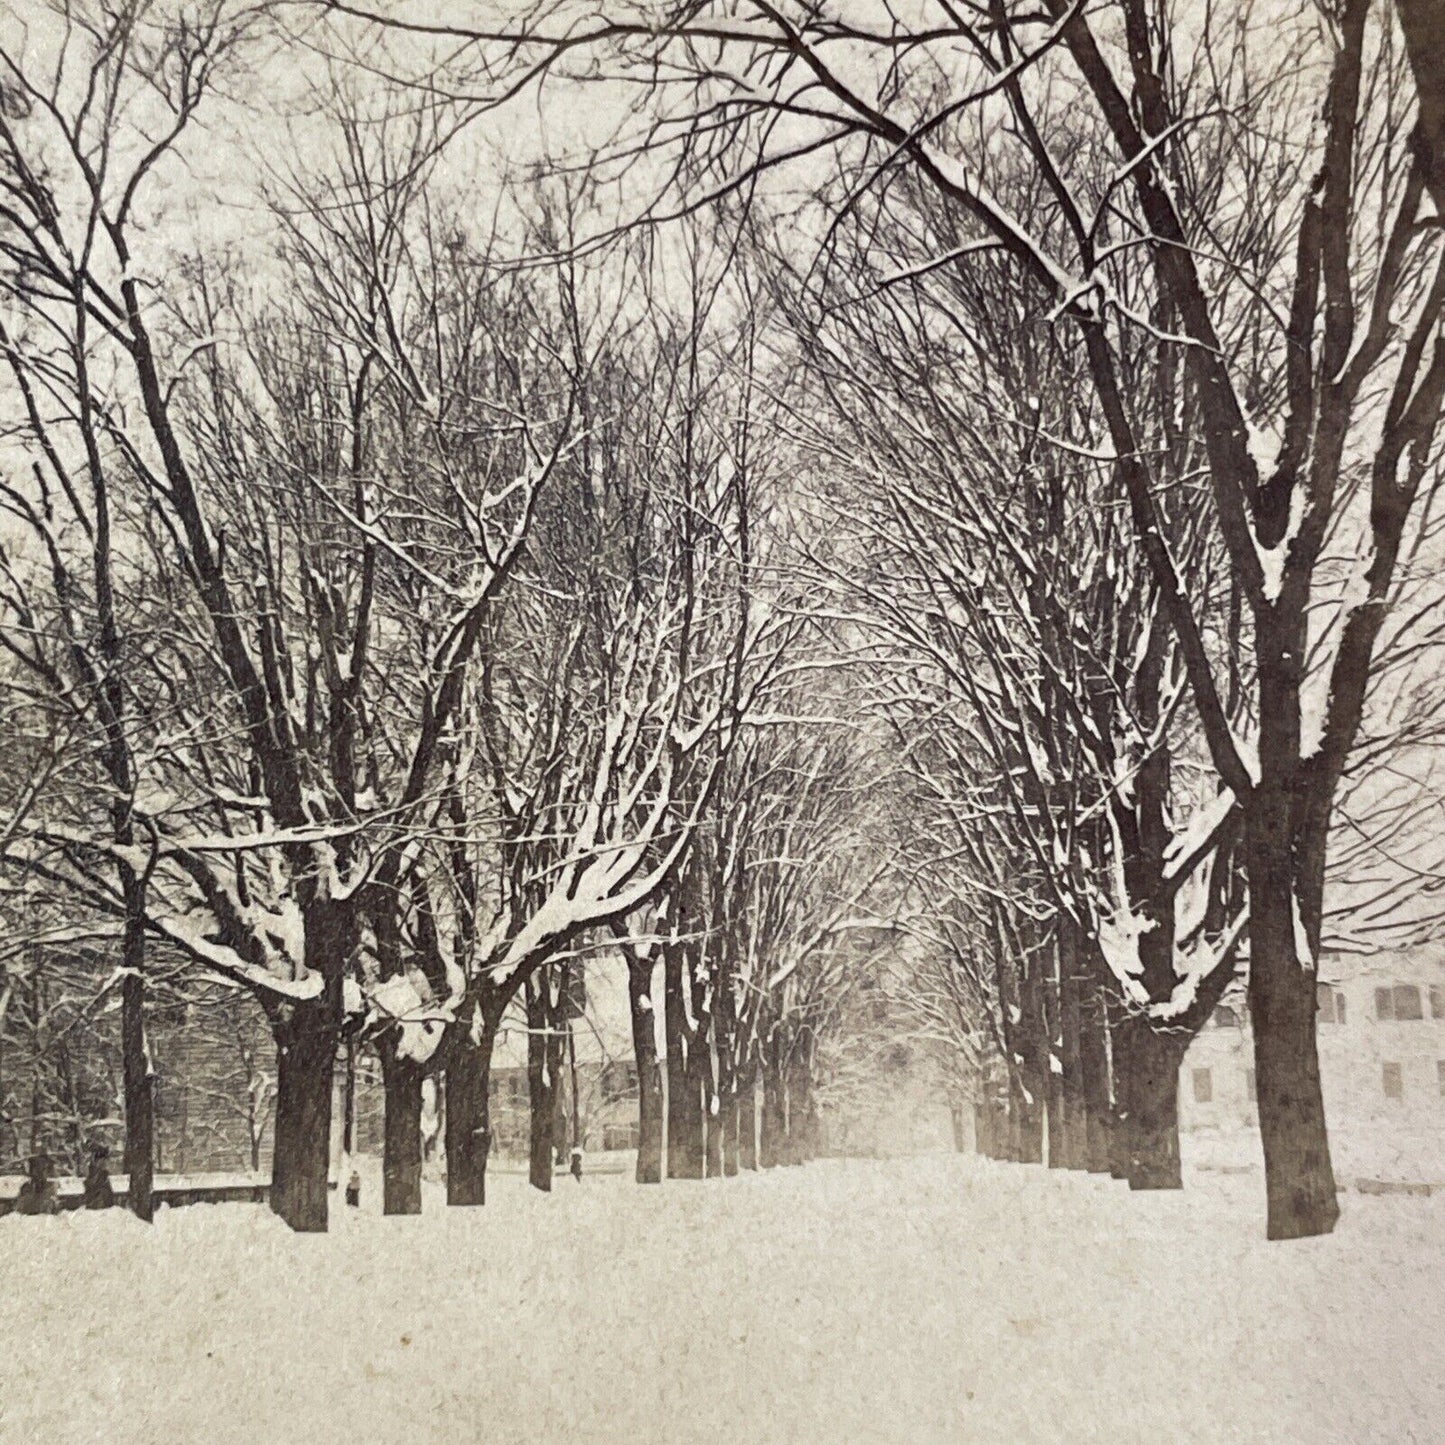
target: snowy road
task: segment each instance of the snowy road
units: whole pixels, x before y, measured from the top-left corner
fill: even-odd
[[[420,1220],[341,1214],[330,1237],[293,1237],[258,1206],[199,1207],[162,1215],[152,1234],[120,1214],[0,1221],[7,1350],[0,1358],[0,1438],[7,1442],[438,1442],[936,1442],[1433,1442],[1445,1436],[1445,1199],[1346,1198],[1341,1230],[1331,1239],[1268,1246],[1262,1239],[1257,1179],[1230,1177],[1176,1196],[1139,1196],[1108,1182],[944,1157],[886,1163],[830,1162],[733,1181],[641,1189],[625,1179],[560,1180],[551,1200],[532,1196],[520,1180],[501,1178],[485,1211],[445,1211],[434,1191]]]

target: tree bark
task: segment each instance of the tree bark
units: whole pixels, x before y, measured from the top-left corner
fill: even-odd
[[[1416,83],[1418,102],[1418,147],[1423,160],[1430,193],[1438,209],[1445,212],[1445,47],[1441,44],[1445,31],[1445,0],[1397,0],[1396,7]]]
[[[703,1177],[704,1164],[700,1092],[688,1056],[691,1040],[687,1026],[682,991],[684,987],[684,961],[677,951],[669,950],[665,962],[665,1024],[667,1064],[667,1111],[666,1170],[668,1178],[699,1179]]]
[[[1144,1018],[1129,1021],[1128,1110],[1123,1124],[1128,1152],[1128,1183],[1133,1190],[1169,1190],[1182,1188],[1178,1118],[1178,1080],[1184,1047],[1175,1039],[1152,1028]]]
[[[1268,1239],[1279,1240],[1329,1233],[1338,1220],[1339,1210],[1328,1139],[1317,1053],[1315,971],[1298,961],[1293,884],[1287,864],[1293,850],[1275,836],[1286,807],[1261,798],[1248,826],[1246,849],[1250,899],[1250,953],[1249,998],[1255,1065],[1258,1115],[1265,1162]]]
[[[1009,1060],[1007,1105],[1009,1136],[1000,1140],[999,1157],[1030,1164],[1043,1163],[1045,1109],[1053,1076],[1050,1069],[1050,1036],[1046,1003],[1047,985],[1036,958],[1020,981],[1020,1022],[1017,1032],[1020,1060]]]
[[[445,1078],[445,1122],[444,1129],[447,1169],[447,1205],[468,1207],[485,1205],[486,1169],[491,1140],[489,1121],[489,1076],[497,1022],[483,1011],[478,1022],[478,1039],[473,1040],[470,1025],[460,1020],[451,1026],[448,1039]]]
[[[721,1178],[723,1165],[721,1102],[718,1092],[708,1041],[701,1031],[694,1041],[692,1053],[698,1064],[696,1093],[700,1101],[705,1173],[708,1178]]]
[[[526,981],[526,1014],[528,1029],[527,1065],[530,1128],[529,1139],[529,1181],[533,1188],[549,1193],[553,1183],[557,1079],[551,1069],[550,1030],[552,1026],[552,1011],[548,1006],[549,979],[545,968]]]
[[[383,1183],[383,1213],[387,1215],[412,1215],[422,1213],[421,1191],[423,1152],[421,1119],[424,1066],[411,1059],[398,1057],[394,1041],[383,1038],[379,1050],[382,1066],[384,1097]]]
[[[1093,1173],[1110,1173],[1112,1112],[1109,1091],[1109,1074],[1104,996],[1096,977],[1090,977],[1082,984],[1079,1058],[1085,1126],[1082,1167]]]
[[[762,1064],[763,1098],[759,1146],[759,1165],[765,1169],[773,1168],[785,1162],[784,1153],[786,1142],[786,1107],[782,1071],[778,1044],[775,1038],[764,1044]]]
[[[1129,1116],[1132,1083],[1130,1051],[1132,1044],[1128,1018],[1121,1005],[1116,1002],[1109,1006],[1109,1066],[1111,1093],[1111,1106],[1109,1146],[1109,1171],[1112,1178],[1122,1181],[1129,1179],[1130,1169]]]
[[[335,996],[293,1005],[289,1016],[277,1028],[278,1060],[270,1202],[272,1210],[297,1232],[325,1232],[328,1219],[331,1111],[341,977],[328,980],[327,993]]]
[[[125,1123],[123,1165],[128,1178],[127,1205],[140,1220],[149,1221],[153,1218],[153,1180],[155,1153],[155,1113],[154,1082],[145,1030],[144,929],[143,900],[129,896],[133,890],[138,896],[141,885],[132,875],[127,881],[127,913],[122,953],[127,969],[122,985],[122,1065]]]
[[[655,967],[652,958],[640,958],[634,955],[628,959],[629,993],[633,1042],[639,1089],[639,1142],[635,1176],[638,1183],[660,1183],[662,1176],[663,1124],[663,1090],[656,1044],[655,1013],[651,996],[651,988]]]
[[[755,1171],[759,1168],[757,1123],[756,1066],[751,1064],[746,1068],[746,1075],[739,1085],[737,1099],[738,1141],[738,1163],[741,1170]]]

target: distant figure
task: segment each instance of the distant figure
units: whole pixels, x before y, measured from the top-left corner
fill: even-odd
[[[570,1172],[575,1180],[580,1182],[583,1176],[583,1168],[582,1164],[583,1152],[581,1148],[573,1148],[571,1152]]]
[[[32,1156],[29,1165],[29,1176],[22,1185],[16,1200],[15,1211],[23,1215],[55,1214],[59,1212],[59,1203],[56,1187],[50,1176],[51,1161],[46,1153]]]
[[[109,1151],[103,1144],[93,1143],[90,1147],[90,1158],[83,1186],[83,1207],[90,1210],[106,1209],[115,1206],[114,1190],[108,1175],[107,1161]]]
[[[345,1202],[348,1207],[359,1207],[361,1183],[359,1171],[353,1170],[348,1181],[345,1191]]]

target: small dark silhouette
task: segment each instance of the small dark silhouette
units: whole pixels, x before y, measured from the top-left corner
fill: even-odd
[[[348,1181],[345,1191],[345,1202],[348,1207],[359,1207],[361,1183],[359,1171],[353,1170]]]
[[[16,1200],[15,1210],[19,1214],[28,1215],[56,1214],[59,1210],[59,1202],[56,1187],[50,1176],[51,1162],[47,1154],[36,1154],[29,1161],[29,1177],[22,1185]]]
[[[107,1161],[110,1152],[102,1143],[92,1143],[89,1152],[89,1163],[83,1185],[83,1207],[92,1210],[114,1207],[115,1193],[108,1174]]]
[[[575,1180],[580,1182],[583,1176],[583,1151],[579,1148],[573,1148],[571,1152],[570,1172]]]

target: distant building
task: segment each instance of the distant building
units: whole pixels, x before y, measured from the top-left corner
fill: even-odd
[[[1445,1127],[1445,950],[1421,949],[1366,958],[1326,953],[1321,959],[1317,989],[1318,1043],[1326,1108],[1332,1134],[1364,1128],[1408,1132]],[[1184,1130],[1228,1129],[1257,1124],[1253,1045],[1243,993],[1226,998],[1188,1050],[1180,1073],[1180,1120]]]

